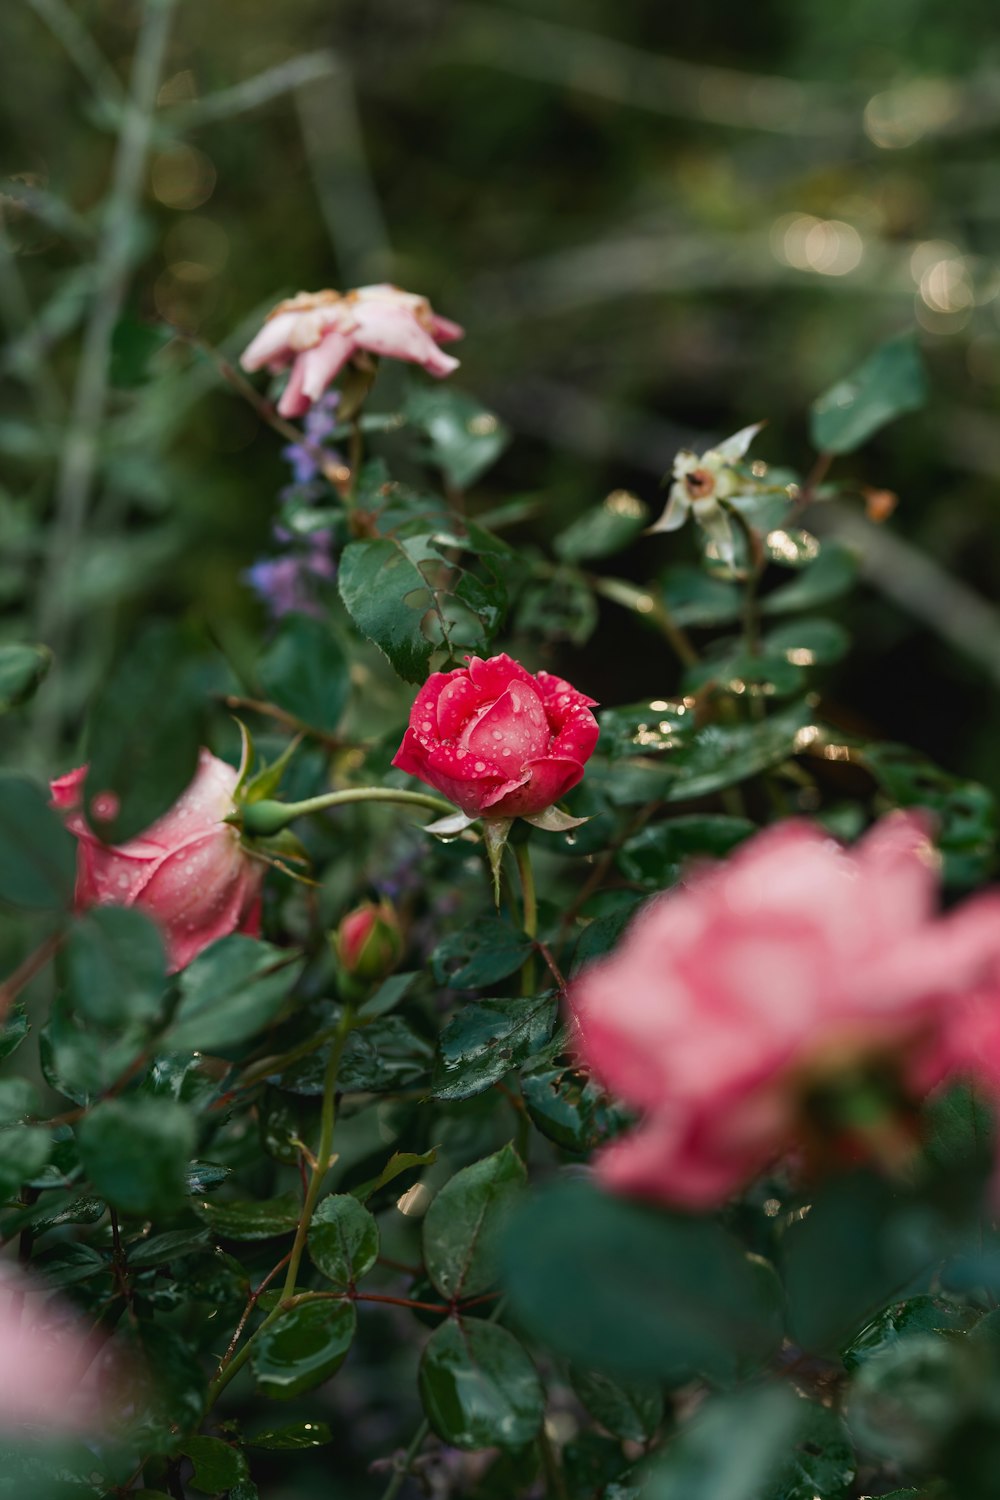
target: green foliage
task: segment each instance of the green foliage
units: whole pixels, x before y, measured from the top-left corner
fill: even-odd
[[[33,910],[62,910],[72,901],[76,859],[74,841],[47,803],[46,796],[37,784],[20,775],[4,773],[0,775],[0,901],[12,907]]]
[[[62,955],[63,980],[70,1005],[79,1016],[104,1027],[152,1020],[159,1013],[165,982],[165,955],[162,937],[155,923],[142,912],[131,908],[101,907],[88,912],[75,921]]]
[[[130,1097],[100,1101],[84,1118],[76,1132],[83,1167],[98,1194],[123,1213],[145,1215],[168,1212],[180,1205],[187,1192],[187,1166],[195,1148],[195,1126],[189,1110],[176,1102]]]
[[[291,613],[283,618],[274,637],[258,661],[256,674],[264,697],[303,723],[327,731],[336,730],[343,715],[350,692],[349,664],[337,637],[325,622],[303,614]]]
[[[289,1400],[328,1380],[340,1367],[348,1353],[356,1330],[357,1315],[353,1303],[323,1300],[303,1303],[281,1313],[275,1322],[263,1327],[254,1343],[253,1366],[258,1385],[264,1394],[278,1399]]]
[[[493,1446],[516,1449],[531,1441],[540,1429],[544,1410],[544,1397],[535,1367],[517,1339],[505,1328],[489,1323],[455,1318],[444,1322],[433,1334],[424,1349],[420,1362],[419,1381],[421,1398],[431,1426],[440,1437],[457,1448],[475,1450]]]
[[[811,415],[811,438],[819,450],[837,454],[852,452],[883,426],[897,416],[921,408],[928,398],[927,380],[914,335],[906,333],[888,341],[879,348],[850,376],[835,385],[814,403]]]
[[[51,651],[47,647],[22,644],[7,644],[0,647],[0,713],[5,713],[31,699],[49,672],[53,659]]]
[[[493,1155],[461,1170],[437,1193],[424,1219],[422,1233],[424,1262],[428,1275],[441,1295],[450,1300],[468,1299],[485,1292],[495,1283],[498,1273],[498,1242],[501,1230],[523,1189],[526,1178],[525,1167],[510,1144]]]
[[[290,965],[288,955],[271,946],[237,935],[221,939],[203,952],[186,968],[181,979],[179,1002],[166,1038],[174,1051],[194,1049],[225,1052],[250,1037],[275,1018],[286,999],[295,977],[295,967]]]
[[[309,1252],[313,1262],[325,1278],[339,1290],[347,1291],[375,1265],[379,1250],[379,1232],[375,1219],[353,1195],[345,1194],[327,1197],[318,1204],[309,1227],[308,1240]]]
[[[489,1088],[533,1056],[551,1038],[557,1019],[557,1002],[549,996],[511,1000],[486,1000],[465,1005],[447,1025],[441,1035],[433,1089],[436,1098],[454,1100],[470,1098]]]

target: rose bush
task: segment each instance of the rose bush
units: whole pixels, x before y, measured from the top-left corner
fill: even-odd
[[[1000,1018],[1000,894],[980,897],[946,916],[936,915],[937,865],[923,820],[897,814],[885,819],[852,850],[843,849],[824,830],[789,821],[758,834],[725,863],[695,871],[681,886],[649,903],[614,953],[585,971],[570,989],[569,1004],[580,1028],[581,1054],[606,1085],[645,1115],[642,1126],[605,1150],[597,1168],[609,1186],[697,1209],[719,1204],[801,1138],[810,1092],[840,1078],[862,1077],[874,1059],[898,1073],[900,1089],[917,1099],[954,1067],[951,1050],[970,996],[987,981],[993,984],[988,1008]]]
[[[276,305],[266,323],[242,355],[241,364],[251,372],[267,367],[273,374],[291,366],[291,374],[277,408],[285,417],[301,417],[322,395],[355,353],[363,351],[417,364],[440,379],[458,367],[458,361],[438,348],[438,343],[461,339],[464,329],[433,311],[426,298],[383,283],[342,293],[328,290],[302,294]]]
[[[105,844],[89,825],[80,807],[87,766],[80,767],[50,783],[53,805],[66,815],[66,825],[77,840],[76,904],[80,910],[96,904],[136,906],[154,918],[164,933],[171,969],[180,969],[216,939],[236,931],[256,935],[259,931],[263,864],[242,845],[239,830],[224,821],[233,813],[238,772],[206,750],[202,750],[194,779],[176,804],[139,836],[119,846]]]
[[[405,736],[392,765],[428,783],[457,804],[470,817],[502,818],[531,817],[555,804],[582,779],[585,764],[596,747],[600,727],[590,710],[596,702],[548,671],[533,675],[505,654],[488,659],[470,657],[467,667],[432,674],[415,698]]]

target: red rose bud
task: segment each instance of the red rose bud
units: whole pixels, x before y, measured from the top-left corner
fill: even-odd
[[[557,802],[582,779],[585,763],[596,746],[600,727],[590,710],[595,702],[561,679],[544,671],[533,675],[506,654],[487,659],[470,656],[468,667],[431,675],[416,697],[404,739],[391,764],[436,788],[471,817],[506,818],[535,816]]]
[[[349,976],[366,984],[375,984],[386,978],[396,967],[402,955],[403,939],[398,917],[390,903],[383,901],[379,903],[366,902],[344,916],[333,938],[333,947],[340,964]]]
[[[87,768],[79,768],[51,782],[52,805],[65,813],[67,826],[77,840],[76,906],[79,910],[97,904],[138,907],[157,921],[163,931],[171,971],[182,969],[206,946],[235,931],[258,936],[264,865],[250,855],[241,842],[238,830],[224,821],[233,811],[238,772],[203,748],[195,777],[178,802],[140,835],[118,846],[104,844],[92,831],[79,807]]]

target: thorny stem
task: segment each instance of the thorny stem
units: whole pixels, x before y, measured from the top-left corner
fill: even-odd
[[[537,938],[537,903],[534,879],[528,842],[519,842],[513,846],[521,886],[523,910],[523,931],[534,942]],[[521,975],[523,994],[530,995],[534,994],[536,969],[534,947],[524,962]]]

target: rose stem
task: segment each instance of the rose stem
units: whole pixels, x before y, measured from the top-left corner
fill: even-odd
[[[537,904],[533,872],[531,862],[529,845],[525,842],[519,842],[513,846],[521,885],[523,909],[523,929],[526,935],[534,941],[537,937]],[[522,966],[522,987],[525,995],[533,995],[535,987],[535,954],[533,948]]]
[[[248,834],[262,836],[269,836],[277,833],[300,817],[339,806],[372,801],[426,808],[439,814],[454,815],[457,808],[444,800],[424,793],[380,787],[361,787],[332,792],[294,803],[265,800],[245,805],[234,822],[238,822]]]

